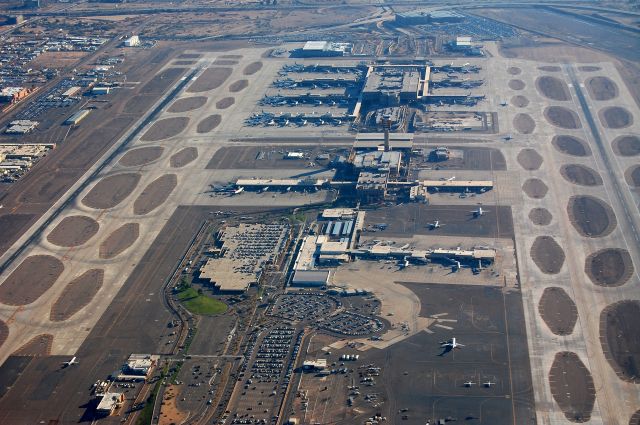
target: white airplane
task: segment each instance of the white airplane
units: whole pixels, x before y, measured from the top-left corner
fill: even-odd
[[[488,388],[492,387],[491,386],[496,384],[495,382],[487,381],[488,382],[484,382],[483,385]]]
[[[466,383],[465,381],[463,385],[466,387],[471,387],[471,386],[476,384],[476,383],[471,381],[467,381]]]
[[[456,349],[460,349],[460,347],[464,347],[464,345],[462,344],[457,343],[456,339],[454,336],[452,339],[448,341],[444,341],[440,343],[441,347],[445,348]]]
[[[78,358],[74,356],[68,361],[63,362],[63,367],[67,367],[69,366],[76,365],[79,363],[76,359]]]
[[[439,220],[436,220],[436,221],[432,223],[428,223],[429,228],[432,229],[436,229],[446,225],[447,224],[440,224]]]
[[[513,138],[511,134],[507,134],[504,138],[506,141],[507,139],[507,141],[512,139]]]
[[[456,178],[456,176],[452,176],[452,177],[446,179],[446,181],[449,181],[450,182],[455,180]]]
[[[478,217],[484,215],[489,210],[484,210],[481,206],[476,210],[470,211],[474,216]]]
[[[233,195],[236,195],[242,193],[244,191],[244,187],[239,187],[239,188],[233,191]]]
[[[261,188],[261,192],[267,192],[269,189],[269,187],[267,186],[265,187],[262,189]]]

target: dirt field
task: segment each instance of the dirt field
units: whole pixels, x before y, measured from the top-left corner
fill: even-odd
[[[589,421],[595,400],[595,389],[592,377],[589,371],[576,353],[566,351],[557,353],[549,373],[549,378],[551,390],[554,399],[562,410],[566,418],[572,422],[581,423]]]
[[[35,337],[12,354],[15,356],[22,356],[37,357],[46,356],[50,355],[53,341],[53,336],[49,334],[42,334]]]
[[[586,65],[588,66],[579,66],[578,69],[583,72],[593,72],[600,71],[601,69],[600,67],[596,66],[590,66]]]
[[[99,249],[99,257],[102,259],[108,259],[113,258],[125,250],[135,242],[139,235],[139,223],[127,223],[114,231],[105,239],[101,242]]]
[[[141,114],[147,111],[157,99],[159,97],[156,95],[137,95],[130,99],[125,105],[123,109],[123,113],[136,114]]]
[[[543,158],[539,155],[537,151],[533,149],[528,148],[520,151],[517,157],[518,163],[526,170],[531,171],[539,169],[543,162]]]
[[[152,162],[158,159],[162,154],[165,148],[158,146],[151,146],[147,147],[139,148],[127,151],[123,157],[119,161],[120,164],[127,167],[136,167],[144,165]]]
[[[185,73],[185,68],[168,68],[156,75],[144,85],[140,91],[141,94],[162,94],[176,81]]]
[[[625,177],[627,181],[628,184],[633,187],[640,187],[640,165],[636,165],[628,168],[625,172]]]
[[[524,182],[522,188],[525,193],[531,198],[536,199],[540,199],[544,197],[548,193],[548,188],[545,183],[541,180],[536,178],[530,178]]]
[[[177,176],[174,174],[165,174],[149,184],[134,202],[134,214],[139,215],[143,215],[152,211],[163,203],[171,193],[177,184]]]
[[[582,140],[578,138],[572,136],[564,135],[554,136],[552,140],[554,147],[562,153],[567,154],[573,156],[582,157],[591,156],[591,151],[588,145]]]
[[[90,217],[77,215],[66,217],[47,235],[47,240],[56,245],[64,247],[73,247],[83,245],[97,233],[99,229],[99,224]]]
[[[543,208],[535,208],[530,211],[529,215],[529,219],[535,224],[541,226],[550,224],[553,217],[551,213],[547,209]]]
[[[629,382],[640,383],[640,328],[637,323],[640,312],[640,301],[634,300],[626,300],[611,305],[604,309],[600,316],[600,337],[605,355],[620,379]]]
[[[624,156],[635,156],[640,155],[640,137],[633,135],[627,136],[622,136],[615,139],[612,144],[614,151],[617,155]]]
[[[628,251],[624,249],[616,248],[608,248],[596,252],[588,256],[585,261],[585,272],[594,284],[601,286],[615,287],[623,285],[630,279],[634,272],[634,268],[632,260]]]
[[[531,257],[535,264],[539,267],[541,271],[547,274],[557,274],[561,269],[565,259],[565,253],[552,236],[538,236],[532,245],[530,253]]]
[[[582,127],[580,120],[577,114],[573,111],[567,108],[559,106],[550,106],[545,109],[544,115],[548,122],[554,126],[566,129],[578,129]]]
[[[215,89],[222,85],[229,77],[233,73],[233,68],[223,67],[216,68],[207,68],[186,90],[188,93],[199,93]]]
[[[196,131],[201,134],[210,132],[214,129],[221,123],[222,119],[221,115],[217,114],[213,114],[205,118],[198,123]]]
[[[170,166],[173,168],[180,168],[186,165],[195,160],[198,156],[198,152],[197,148],[193,147],[188,147],[183,149],[171,156],[170,161]]]
[[[64,321],[70,318],[84,307],[89,304],[102,286],[104,275],[104,270],[100,269],[90,269],[67,284],[67,285],[59,297],[51,307],[50,316],[50,320],[54,322]]]
[[[7,249],[11,242],[17,238],[17,237],[31,221],[34,217],[34,214],[7,214],[0,216],[0,229],[3,229],[0,233],[0,245],[3,249]]]
[[[511,67],[507,69],[507,73],[508,73],[511,75],[517,75],[521,74],[522,70],[518,67]]]
[[[193,65],[197,62],[196,61],[186,60],[178,60],[173,62],[173,65],[178,66],[188,66]]]
[[[524,96],[519,95],[511,98],[510,103],[514,106],[521,108],[523,108],[529,105],[529,99]]]
[[[231,106],[235,103],[235,98],[231,97],[226,97],[216,102],[216,108],[219,109],[226,109]]]
[[[33,183],[32,190],[23,191],[19,197],[19,201],[26,203],[45,203],[53,200],[68,188],[70,181],[76,177],[76,171],[57,170],[50,173],[43,173],[33,179]],[[0,228],[4,228],[1,224]]]
[[[5,322],[1,320],[0,321],[0,347],[2,347],[2,346],[6,340],[9,334],[9,329]]]
[[[539,302],[538,309],[541,317],[552,332],[557,335],[569,335],[572,333],[578,317],[576,306],[571,297],[567,294],[565,290],[559,287],[546,287]]]
[[[521,113],[516,115],[513,120],[513,126],[519,133],[524,134],[530,134],[534,131],[536,126],[535,122],[530,115]]]
[[[589,167],[578,164],[570,164],[561,166],[560,171],[561,175],[569,182],[577,185],[588,186],[599,186],[603,184],[603,181],[598,172]]]
[[[570,220],[574,227],[582,236],[591,237],[602,237],[611,233],[615,228],[617,224],[616,218],[613,209],[603,201],[595,197],[585,195],[583,196],[574,196],[569,199],[567,210]]]
[[[640,410],[637,410],[632,416],[629,421],[629,424],[627,425],[640,425]]]
[[[239,64],[237,60],[227,59],[216,59],[213,63],[213,65],[224,66],[231,66]]]
[[[202,57],[202,54],[196,53],[183,53],[178,56],[179,59],[198,59]]]
[[[252,75],[259,71],[262,67],[263,63],[259,61],[255,62],[253,62],[249,64],[244,68],[243,73],[245,75]]]
[[[86,196],[82,199],[82,203],[94,209],[104,209],[113,208],[121,202],[133,191],[141,177],[140,173],[123,173],[119,174],[113,175],[104,178],[97,183]]]
[[[513,90],[523,90],[526,86],[526,84],[521,80],[517,79],[513,79],[508,82],[508,87]]]
[[[569,89],[566,83],[561,79],[551,76],[541,76],[536,81],[536,87],[539,93],[550,99],[558,101],[567,101],[571,99]]]
[[[157,141],[167,139],[175,136],[182,132],[185,129],[189,122],[189,117],[172,117],[156,121],[146,132],[140,139],[144,141]]]
[[[179,410],[176,405],[176,398],[180,395],[182,386],[168,385],[164,392],[158,425],[170,425],[183,423],[188,418],[189,414]]]
[[[0,302],[9,305],[15,306],[26,305],[34,302],[48,290],[54,283],[63,271],[64,267],[63,263],[55,257],[47,255],[34,255],[26,258],[11,274],[0,287]]]
[[[601,101],[605,101],[613,99],[617,97],[619,93],[616,83],[607,77],[601,76],[596,76],[598,77],[593,77],[586,80],[585,85],[589,94],[594,100]]]
[[[205,105],[208,99],[206,96],[195,96],[191,97],[183,98],[177,100],[168,108],[168,112],[175,113],[181,113],[186,112],[197,109]]]
[[[537,69],[546,72],[560,72],[561,70],[562,69],[558,66],[542,66]]]
[[[603,126],[607,128],[618,129],[627,127],[633,124],[634,120],[632,115],[624,108],[615,106],[602,109],[597,113]]]
[[[245,89],[249,84],[248,80],[244,79],[240,80],[238,80],[232,83],[229,87],[229,91],[233,93],[239,92]]]

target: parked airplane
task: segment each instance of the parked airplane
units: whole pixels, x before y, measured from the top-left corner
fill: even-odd
[[[496,384],[495,382],[487,381],[488,382],[484,382],[483,385],[488,388],[492,387],[491,386]]]
[[[469,211],[476,217],[482,216],[483,215],[488,212],[490,211],[486,210],[485,210],[480,206],[477,210]]]
[[[508,134],[503,138],[507,141],[512,139],[512,135],[510,134]]]
[[[68,361],[63,362],[63,368],[74,365],[76,365],[79,363],[76,359],[78,358],[74,356]]]
[[[244,191],[244,187],[239,187],[239,188],[233,191],[233,195],[236,195],[242,193]]]
[[[430,223],[428,225],[431,230],[439,228],[446,225],[447,224],[440,224],[439,220],[434,221],[436,222]]]
[[[441,347],[452,349],[460,349],[460,347],[464,347],[464,345],[462,344],[457,343],[455,336],[451,340],[447,341],[443,341],[440,343]]]
[[[468,382],[464,382],[464,386],[467,387],[471,387],[471,386],[476,384],[477,383],[470,381],[466,381]]]

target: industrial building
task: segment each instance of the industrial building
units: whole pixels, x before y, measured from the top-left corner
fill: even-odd
[[[391,106],[408,103],[416,101],[426,94],[428,85],[427,81],[430,73],[429,66],[425,64],[377,64],[370,67],[366,77],[364,88],[362,92],[362,99],[363,103],[373,103],[383,106]]]
[[[352,43],[338,43],[327,41],[307,41],[299,51],[293,52],[302,57],[322,57],[343,56],[351,52],[352,47]]]
[[[88,116],[91,110],[87,109],[83,109],[79,111],[78,111],[69,117],[64,123],[66,125],[76,125],[78,124],[84,119]]]
[[[29,95],[29,90],[23,87],[5,87],[0,90],[0,103],[15,103],[25,98]]]
[[[125,40],[124,42],[124,46],[127,47],[135,47],[140,46],[141,43],[139,37],[140,36],[134,35]]]
[[[326,286],[328,283],[330,274],[330,270],[299,270],[295,271],[291,282],[291,286],[300,287],[319,287]]]
[[[14,134],[21,135],[26,134],[34,130],[39,124],[39,122],[30,120],[14,120],[9,123],[5,133],[10,134]]]
[[[151,375],[157,364],[159,358],[157,355],[141,354],[131,354],[124,366],[122,367],[121,372],[116,378],[120,381],[146,381]]]
[[[115,392],[107,392],[102,395],[100,400],[96,408],[96,414],[103,416],[108,416],[112,414],[118,408],[123,405],[124,401],[124,394]]]

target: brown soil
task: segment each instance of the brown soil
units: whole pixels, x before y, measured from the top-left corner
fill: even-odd
[[[127,167],[136,167],[144,165],[152,162],[158,159],[162,154],[165,148],[158,146],[151,146],[147,147],[139,148],[127,151],[126,153],[119,161],[120,164]]]
[[[183,98],[177,100],[168,108],[168,112],[175,113],[181,113],[186,112],[197,109],[205,105],[208,99],[206,96],[195,96],[191,97]]]
[[[17,306],[31,304],[41,296],[53,285],[64,269],[63,263],[55,257],[47,255],[34,255],[26,258],[11,274],[0,287],[0,302],[8,305]]]
[[[104,270],[100,269],[90,269],[67,284],[64,290],[52,306],[50,313],[50,320],[54,322],[64,321],[70,318],[76,313],[89,304],[102,286],[104,275]]]
[[[518,95],[511,98],[511,104],[514,106],[521,108],[528,106],[529,102],[528,98],[527,97]]]
[[[546,287],[539,302],[538,309],[541,317],[552,332],[557,335],[569,335],[572,333],[578,317],[576,306],[571,297],[567,294],[565,290],[559,287]]]
[[[229,86],[229,91],[233,93],[239,92],[245,89],[249,84],[248,80],[244,79],[236,81]]]
[[[135,188],[141,176],[139,173],[123,173],[106,177],[100,180],[83,199],[82,203],[89,207],[96,209],[106,209],[115,207],[127,197]]]
[[[99,229],[99,224],[89,216],[66,216],[49,234],[46,239],[53,244],[64,247],[73,247],[83,245],[97,233]]]
[[[541,76],[536,81],[536,88],[544,97],[558,101],[567,101],[571,99],[569,89],[566,83],[561,79],[551,76]]]
[[[186,92],[195,93],[203,92],[215,89],[221,86],[229,77],[233,73],[233,68],[223,67],[217,68],[209,68],[202,73],[187,89]]]
[[[549,373],[549,379],[551,391],[554,399],[558,404],[567,419],[572,422],[578,423],[589,422],[595,401],[595,389],[592,377],[589,371],[576,353],[566,351],[557,353]]]
[[[193,65],[197,62],[196,61],[184,60],[178,60],[173,62],[173,65],[178,66],[184,66]]]
[[[177,176],[174,174],[165,174],[149,184],[134,202],[134,214],[139,215],[143,215],[152,211],[165,202],[167,198],[171,193],[177,184]]]
[[[541,66],[537,69],[546,72],[560,72],[561,70],[562,69],[558,66]]]
[[[197,148],[193,147],[188,147],[183,149],[171,156],[170,160],[170,164],[172,168],[179,168],[184,166],[195,160],[198,156],[198,152]]]
[[[178,409],[176,401],[181,394],[181,389],[182,387],[174,385],[167,385],[167,386],[163,394],[163,399],[161,405],[160,416],[158,425],[167,425],[183,423],[189,416],[187,412],[184,412]]]
[[[614,151],[617,155],[624,156],[635,156],[640,155],[640,138],[634,135],[632,136],[622,136],[615,139],[612,144]]]
[[[253,62],[248,65],[244,68],[243,73],[245,75],[252,75],[259,71],[262,67],[263,63],[259,61],[255,62]]]
[[[216,104],[216,108],[219,109],[225,109],[231,106],[235,103],[235,99],[232,97],[225,97],[217,102]]]
[[[549,225],[553,217],[551,213],[547,209],[543,208],[533,208],[529,214],[529,218],[534,224],[539,225]]]
[[[521,80],[515,79],[513,79],[509,81],[508,86],[510,89],[515,90],[522,90],[526,87],[525,83]]]
[[[166,139],[177,135],[185,129],[189,122],[189,117],[172,117],[156,121],[146,133],[140,139],[144,141],[157,141]]]
[[[520,151],[517,157],[518,162],[524,169],[529,171],[538,170],[543,162],[543,158],[538,154],[536,150],[527,148]]]
[[[610,206],[603,201],[595,197],[583,195],[581,196],[574,196],[569,199],[567,210],[570,220],[574,227],[582,236],[591,237],[602,237],[611,233],[615,228],[617,224],[616,218],[614,212]]]
[[[0,241],[4,244],[14,240],[17,235],[24,231],[24,229],[30,222],[34,216],[33,214],[8,214],[0,216],[0,229],[3,229],[0,233]]]
[[[53,342],[53,335],[49,334],[42,334],[33,338],[11,355],[18,356],[41,357],[50,355]]]
[[[140,91],[141,94],[161,94],[167,91],[167,89],[185,73],[185,68],[169,68],[157,74],[142,87]]]
[[[561,269],[565,259],[565,254],[562,248],[558,244],[552,236],[538,236],[532,245],[530,253],[532,259],[544,274],[557,274]]]
[[[127,102],[123,108],[123,112],[125,113],[138,115],[143,113],[148,110],[151,106],[157,99],[158,95],[136,95],[127,101]]]
[[[624,249],[616,248],[608,248],[596,252],[588,256],[585,261],[585,272],[594,284],[601,286],[613,287],[623,285],[630,279],[634,272],[634,268],[632,260],[628,251]]]
[[[582,127],[580,120],[577,114],[573,111],[564,107],[558,106],[550,106],[545,109],[544,115],[548,122],[555,126],[566,129],[578,129]]]
[[[5,322],[1,320],[0,321],[0,347],[2,347],[2,346],[6,340],[9,334],[9,329]]]
[[[585,85],[589,94],[594,100],[601,101],[605,101],[613,99],[617,97],[619,93],[616,83],[607,77],[601,76],[596,76],[598,77],[593,77],[586,80]]]
[[[523,191],[531,198],[536,199],[540,199],[544,197],[548,193],[548,188],[542,180],[535,178],[530,179],[526,180],[522,187]]]
[[[99,249],[99,257],[102,259],[110,259],[115,257],[128,248],[136,241],[139,235],[139,223],[127,223],[114,231],[105,239],[101,242]]]
[[[587,166],[576,164],[569,164],[567,165],[563,165],[560,169],[560,173],[565,179],[571,183],[584,186],[599,186],[603,184],[603,181],[598,172]]]
[[[634,300],[624,300],[608,306],[602,312],[600,316],[600,338],[605,356],[620,379],[627,382],[640,383],[640,327],[637,322],[640,315],[640,301]]]
[[[243,58],[243,55],[233,54],[224,54],[226,55],[221,55],[220,58],[227,59],[236,59],[238,60]]]
[[[216,59],[213,63],[213,65],[230,66],[237,65],[238,63],[238,61],[237,60],[227,59]]]
[[[593,72],[600,71],[601,69],[600,67],[596,66],[581,66],[577,68],[583,72]]]
[[[194,53],[185,53],[178,56],[179,59],[197,59],[202,57],[202,54]]]
[[[625,173],[625,177],[627,181],[628,184],[633,187],[640,187],[640,165],[637,165],[629,167]]]
[[[513,120],[513,126],[519,133],[524,134],[529,134],[533,133],[536,125],[534,120],[532,119],[530,115],[521,113],[516,115]]]
[[[516,67],[511,67],[507,69],[507,72],[511,75],[517,75],[521,74],[522,70],[520,68]]]
[[[616,106],[608,107],[600,110],[598,114],[603,126],[607,128],[618,129],[627,127],[633,124],[634,120],[632,115],[624,108]]]
[[[552,139],[552,143],[556,148],[556,149],[565,154],[580,157],[585,157],[591,155],[591,151],[588,145],[582,140],[572,136],[564,135],[556,136]]]
[[[211,131],[217,127],[221,122],[221,115],[213,114],[200,121],[197,126],[197,133],[207,133]]]

